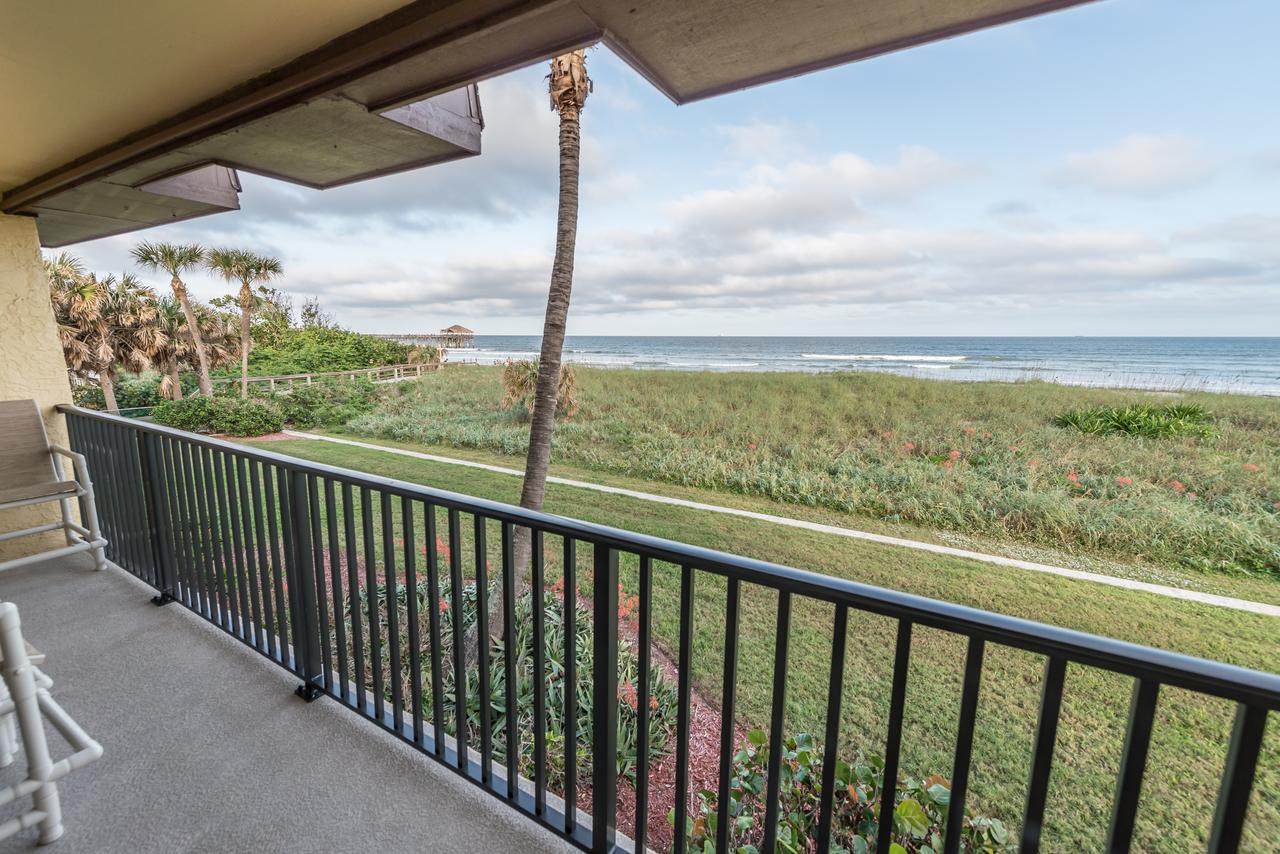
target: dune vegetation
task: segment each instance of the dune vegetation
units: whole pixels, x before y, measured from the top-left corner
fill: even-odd
[[[605,473],[747,496],[891,522],[1199,572],[1280,577],[1280,400],[1202,393],[1171,394],[1058,386],[1039,382],[1017,384],[940,382],[869,373],[797,374],[695,373],[578,368],[578,412],[556,424],[555,462]],[[504,408],[501,368],[471,367],[446,370],[388,396],[377,409],[348,423],[348,431],[378,438],[489,451],[520,458],[527,447],[528,426],[519,408]],[[1150,427],[1176,418],[1194,414],[1195,430]]]

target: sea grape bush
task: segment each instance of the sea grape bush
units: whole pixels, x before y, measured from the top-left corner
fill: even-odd
[[[820,814],[823,751],[811,735],[801,733],[784,740],[780,781],[778,851],[794,854],[813,850]],[[850,764],[839,760],[835,768],[831,849],[838,854],[867,854],[876,850],[884,763],[879,757],[870,756]],[[938,774],[919,778],[900,775],[892,795],[894,800],[892,842],[889,854],[936,854],[941,853],[951,790],[950,782]],[[743,747],[734,755],[730,789],[730,850],[742,854],[760,854],[757,844],[763,831],[769,746],[764,732],[751,730]],[[966,854],[1005,854],[1017,849],[1001,820],[965,811],[960,850]],[[718,818],[717,793],[703,790],[685,829],[691,852],[714,853]]]

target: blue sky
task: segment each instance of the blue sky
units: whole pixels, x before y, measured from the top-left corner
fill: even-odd
[[[587,58],[596,89],[583,116],[583,176],[578,261],[569,334],[1090,335],[1273,335],[1280,326],[1280,127],[1273,88],[1280,77],[1280,5],[1270,0],[1105,0],[1099,3],[678,108],[602,47]],[[345,326],[368,331],[424,331],[459,322],[485,333],[538,333],[549,275],[556,205],[556,132],[540,65],[480,84],[487,124],[481,157],[319,193],[246,174],[241,211],[153,230],[147,237],[249,247],[279,255],[287,272],[280,285],[300,298],[316,294]],[[72,247],[94,270],[127,270],[132,235]],[[192,288],[205,299],[227,290],[220,282],[196,276]]]

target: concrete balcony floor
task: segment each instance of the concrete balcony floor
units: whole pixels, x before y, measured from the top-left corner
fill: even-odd
[[[86,554],[0,573],[0,598],[18,604],[25,637],[49,657],[43,669],[54,681],[53,696],[105,749],[104,757],[61,782],[65,836],[45,850],[59,854],[78,852],[316,852],[321,851],[420,852],[569,851],[567,844],[352,713],[323,698],[308,705],[292,693],[298,680],[175,603],[159,609],[149,603],[152,590],[114,567],[95,573]],[[34,828],[0,843],[0,853],[36,849]],[[21,755],[10,768],[0,770],[0,785],[12,783],[26,772]],[[51,734],[54,760],[66,755],[65,743]]]

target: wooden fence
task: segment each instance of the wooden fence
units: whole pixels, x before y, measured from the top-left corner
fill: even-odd
[[[251,385],[266,385],[271,392],[280,389],[289,389],[296,385],[326,380],[354,380],[360,378],[366,378],[376,382],[389,382],[418,377],[438,369],[438,364],[410,364],[406,363],[343,371],[269,376],[249,376],[247,382]],[[213,379],[214,386],[228,384],[239,385],[240,377],[226,377]]]

